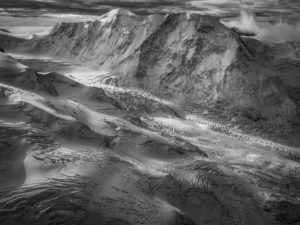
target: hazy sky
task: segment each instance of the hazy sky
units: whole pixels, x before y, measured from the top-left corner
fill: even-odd
[[[300,16],[300,0],[0,0],[0,15],[37,16],[45,14],[59,13],[76,14],[89,14],[98,15],[103,13],[114,7],[123,7],[128,8],[138,13],[157,12],[161,13],[178,11],[193,10],[216,15],[234,15],[239,14],[241,8],[245,8],[258,14],[263,16],[267,16],[271,14],[292,15]]]
[[[8,27],[21,33],[29,27],[36,29],[36,27],[50,26],[61,21],[75,21],[79,20],[93,19],[107,12],[113,8],[120,7],[128,8],[138,14],[159,13],[165,14],[174,12],[191,11],[203,14],[208,14],[221,17],[224,22],[229,26],[234,26],[243,30],[252,31],[258,34],[261,39],[278,41],[285,40],[294,41],[292,40],[300,41],[300,0],[0,0],[0,27]]]

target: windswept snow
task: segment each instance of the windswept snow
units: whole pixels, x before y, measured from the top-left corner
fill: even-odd
[[[92,225],[141,224],[166,225],[170,224],[203,225],[231,224],[264,225],[300,224],[300,150],[292,139],[297,136],[297,125],[291,116],[298,109],[299,99],[297,85],[292,78],[297,73],[299,56],[296,43],[270,46],[252,39],[243,39],[213,18],[190,14],[142,17],[123,9],[117,9],[91,22],[61,23],[53,27],[49,35],[34,38],[30,41],[7,35],[0,35],[0,40],[7,44],[7,53],[0,53],[0,224],[32,225],[49,224]],[[260,112],[268,113],[264,118]]]

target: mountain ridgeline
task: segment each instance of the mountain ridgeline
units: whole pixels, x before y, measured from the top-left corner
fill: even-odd
[[[273,44],[263,43],[257,40],[240,36],[237,32],[224,26],[217,18],[189,13],[162,15],[139,16],[124,9],[116,9],[100,17],[95,21],[71,23],[60,23],[55,25],[49,34],[41,37],[37,36],[29,40],[7,38],[9,34],[1,33],[0,41],[5,44],[6,49],[12,49],[16,47],[24,52],[50,55],[74,60],[92,65],[115,75],[114,83],[118,86],[140,88],[158,96],[176,102],[187,110],[196,110],[200,106],[214,107],[216,103],[223,102],[225,106],[221,110],[237,108],[256,114],[258,119],[263,118],[279,124],[288,123],[299,124],[300,62],[300,43],[283,43]]]

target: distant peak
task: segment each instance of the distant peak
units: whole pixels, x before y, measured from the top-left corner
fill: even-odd
[[[135,14],[129,10],[124,8],[116,8],[118,9],[114,9],[109,12],[109,14],[114,15],[129,16],[134,16]]]
[[[121,16],[133,16],[137,15],[133,13],[129,10],[124,8],[117,8],[115,9],[114,9],[103,15],[102,15],[100,20],[103,22],[110,22],[116,18],[116,17]]]

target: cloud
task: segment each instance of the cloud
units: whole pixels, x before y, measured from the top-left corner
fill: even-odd
[[[230,21],[226,21],[222,22],[227,26],[230,27],[234,27],[240,29],[241,31],[250,32],[259,33],[261,28],[260,27],[258,23],[253,14],[251,14],[244,10],[242,10],[240,14],[240,16],[235,19],[229,20]]]
[[[45,0],[0,0],[0,8],[9,14],[19,16],[41,16],[44,12],[53,13],[59,13],[82,14],[87,14],[100,15],[106,12],[111,8],[115,8],[118,7],[123,8],[127,8],[133,11],[146,13],[148,9],[150,11],[157,8],[158,9],[177,7],[184,9],[186,4],[186,0],[163,0],[165,1],[157,0]]]
[[[241,8],[257,13],[277,12],[292,13],[300,13],[300,0],[0,0],[0,8],[9,14],[21,16],[36,15],[41,15],[45,12],[56,13],[88,14],[98,15],[108,11],[108,9],[114,7],[124,7],[139,13],[166,12],[192,10],[210,14],[219,15],[228,14],[226,15],[238,14]]]
[[[192,0],[187,3],[196,10],[200,9],[208,13],[208,14],[212,14],[220,16],[227,16],[238,15],[243,9],[251,12],[257,14],[264,15],[262,16],[273,14],[300,14],[300,0]]]
[[[78,16],[90,15],[99,16],[109,11],[110,9],[118,7],[128,8],[138,14],[160,13],[162,14],[186,11],[190,11],[217,16],[223,18],[231,19],[224,22],[229,26],[234,26],[246,31],[251,31],[257,33],[257,38],[264,39],[268,39],[273,41],[284,40],[299,40],[299,23],[294,21],[300,21],[300,0],[0,0],[0,25],[4,23],[3,17],[9,15],[14,16],[31,17],[41,18],[46,17],[56,18],[56,15],[63,15],[67,18],[80,19]],[[278,18],[282,18],[282,22],[278,21]]]
[[[235,27],[243,31],[257,34],[256,38],[260,40],[272,42],[293,41],[300,41],[300,22],[292,23],[288,23],[281,20],[272,23],[264,21],[260,21],[255,15],[248,12],[242,9],[240,16],[238,18],[228,21],[223,22],[226,26],[231,27]]]

